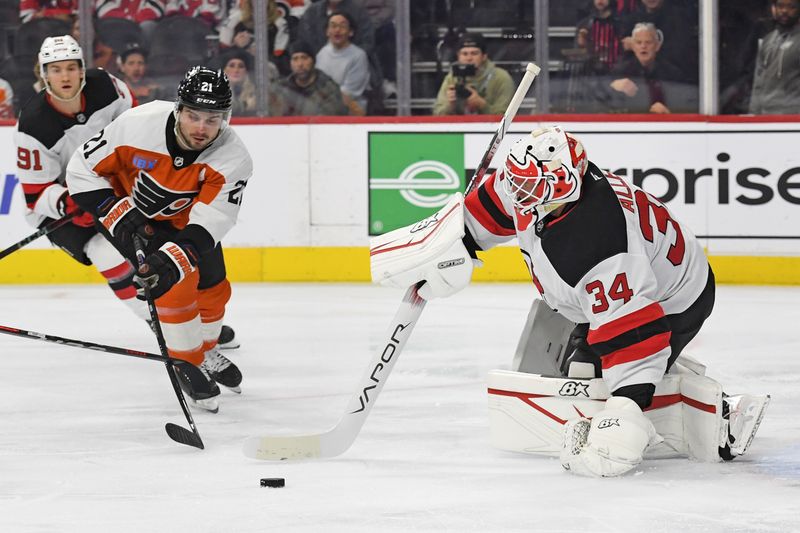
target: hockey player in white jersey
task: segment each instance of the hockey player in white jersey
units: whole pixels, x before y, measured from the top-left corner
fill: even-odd
[[[590,422],[584,419],[565,424],[561,460],[565,468],[581,475],[614,476],[627,472],[641,462],[645,448],[660,441],[654,426],[642,411],[651,405],[656,387],[713,310],[715,286],[714,275],[696,238],[662,203],[643,190],[591,163],[581,142],[557,126],[534,131],[513,145],[502,168],[486,179],[463,200],[464,226],[459,228],[449,213],[462,208],[449,205],[425,222],[409,228],[415,242],[426,241],[423,231],[453,231],[453,245],[423,265],[398,256],[395,264],[386,258],[378,273],[373,267],[373,279],[401,286],[425,280],[419,292],[425,298],[451,295],[469,283],[476,251],[485,250],[516,237],[536,289],[548,305],[579,326],[573,332],[574,351],[564,365],[568,377],[588,379],[601,376],[612,396]]]
[[[238,392],[242,377],[238,368],[217,350],[217,344],[227,303],[231,294],[220,241],[236,222],[244,188],[253,171],[251,158],[244,144],[228,125],[233,96],[227,78],[221,71],[194,66],[179,84],[177,102],[156,101],[129,110],[86,142],[75,152],[67,167],[67,184],[71,195],[82,209],[98,218],[109,239],[129,258],[135,259],[134,234],[147,240],[146,258],[135,278],[136,284],[148,286],[156,304],[167,348],[172,357],[185,360],[201,368],[213,385],[209,393],[197,396],[191,386],[183,389],[202,407],[216,412],[219,390],[214,381]]]
[[[48,234],[49,240],[83,265],[94,265],[107,281],[117,297],[144,320],[149,316],[143,303],[137,300],[132,281],[134,269],[94,227],[94,218],[89,214],[81,212],[69,194],[64,182],[67,163],[77,147],[125,111],[135,105],[135,100],[125,83],[100,69],[84,69],[82,49],[71,36],[46,37],[38,54],[39,70],[46,89],[33,97],[22,108],[14,135],[17,149],[17,166],[28,210],[26,217],[31,224],[40,227],[69,213],[80,212],[71,222]]]

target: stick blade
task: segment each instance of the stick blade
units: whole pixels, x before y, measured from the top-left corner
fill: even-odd
[[[204,449],[204,445],[199,435],[173,423],[168,423],[164,426],[168,435],[173,441],[200,449]]]
[[[246,457],[254,459],[270,461],[314,459],[324,457],[321,440],[320,435],[307,435],[305,436],[267,437],[251,437],[245,440],[243,447],[243,452]]]

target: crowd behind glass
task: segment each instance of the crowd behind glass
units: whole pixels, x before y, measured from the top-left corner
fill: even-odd
[[[459,0],[105,0],[86,0],[88,7],[75,0],[0,0],[0,118],[13,118],[28,98],[41,89],[35,53],[45,36],[70,34],[80,41],[81,23],[90,12],[93,35],[91,65],[105,69],[128,83],[140,103],[173,97],[178,80],[188,66],[200,63],[226,71],[234,91],[234,116],[398,115],[398,72],[410,73],[410,114],[418,115],[502,114],[528,61],[532,61],[536,44],[533,1]],[[551,0],[547,5],[548,81],[549,112],[579,113],[695,113],[699,111],[700,45],[699,16],[700,0]],[[718,109],[721,114],[800,114],[800,0],[736,0],[717,3]],[[258,31],[266,33],[266,76],[255,76],[261,49],[256,46]],[[408,17],[411,35],[398,35],[398,17]]]

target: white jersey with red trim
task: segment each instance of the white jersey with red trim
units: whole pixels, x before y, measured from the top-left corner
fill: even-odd
[[[82,92],[82,110],[74,116],[63,115],[52,106],[46,91],[41,91],[26,103],[19,116],[14,135],[17,152],[17,167],[28,209],[28,221],[34,225],[39,225],[45,217],[58,218],[62,215],[58,210],[58,200],[66,189],[64,182],[66,166],[75,150],[89,138],[135,104],[135,100],[126,84],[103,70],[91,69],[86,71],[86,84]]]
[[[574,322],[589,324],[588,342],[601,356],[604,378],[612,391],[625,386],[643,383],[657,383],[664,375],[670,353],[670,325],[665,316],[682,312],[698,299],[707,283],[709,267],[701,246],[692,233],[675,219],[664,205],[640,188],[590,163],[583,185],[581,198],[559,216],[548,215],[534,225],[532,215],[520,215],[502,189],[502,171],[492,175],[467,197],[465,222],[477,244],[485,250],[516,236],[534,283],[543,298],[549,305]]]
[[[213,242],[197,243],[212,248],[235,224],[242,198],[243,190],[253,171],[252,160],[244,144],[231,127],[225,127],[211,144],[201,151],[188,151],[180,148],[175,137],[174,102],[156,101],[129,110],[102,131],[87,141],[71,158],[67,171],[67,183],[71,196],[87,211],[96,212],[98,204],[88,205],[112,195],[131,196],[138,209],[151,219],[166,221],[179,230],[191,225],[203,228]]]

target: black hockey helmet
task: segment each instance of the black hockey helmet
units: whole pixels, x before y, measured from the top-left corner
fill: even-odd
[[[194,66],[188,70],[178,86],[177,92],[178,96],[177,103],[179,108],[184,106],[205,111],[217,111],[227,113],[232,109],[232,94],[227,76],[220,70],[216,70],[201,66]]]

